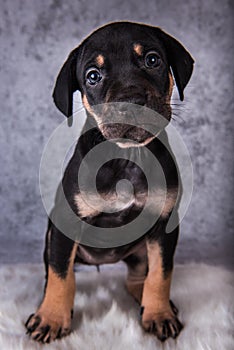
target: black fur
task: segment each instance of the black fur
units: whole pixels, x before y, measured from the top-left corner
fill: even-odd
[[[48,277],[48,265],[64,281],[66,278],[74,242],[63,233],[58,230],[56,223],[62,220],[69,222],[69,218],[63,212],[61,204],[61,194],[63,190],[71,208],[78,217],[77,224],[73,222],[75,230],[81,229],[80,222],[84,221],[94,226],[101,227],[117,227],[125,225],[137,217],[142,209],[134,204],[127,209],[114,213],[100,213],[79,218],[80,212],[74,197],[79,193],[79,185],[77,181],[77,173],[84,156],[95,146],[107,140],[115,138],[129,138],[140,143],[145,142],[145,147],[122,149],[123,159],[115,158],[113,153],[112,160],[106,163],[103,157],[103,165],[97,176],[97,189],[103,193],[114,191],[117,182],[122,179],[128,179],[133,185],[135,193],[147,192],[147,180],[143,172],[134,162],[126,160],[130,152],[136,157],[146,157],[146,147],[150,150],[159,162],[164,172],[168,191],[173,188],[177,193],[178,204],[181,193],[180,180],[175,160],[169,146],[166,132],[162,131],[161,136],[163,143],[156,138],[151,139],[152,134],[147,133],[140,127],[130,129],[120,125],[100,127],[92,112],[92,106],[102,103],[117,102],[127,102],[149,107],[159,113],[169,122],[171,118],[170,95],[170,75],[172,71],[181,101],[184,97],[184,90],[191,76],[193,68],[193,59],[183,46],[175,39],[158,28],[136,23],[124,22],[120,22],[107,25],[97,30],[72,51],[63,66],[57,78],[53,94],[54,101],[59,110],[67,117],[71,117],[72,113],[73,92],[79,90],[86,105],[87,113],[87,119],[82,136],[78,140],[74,153],[65,171],[63,179],[58,189],[53,210],[49,222],[44,257],[46,268],[46,277]],[[76,257],[77,262],[97,265],[124,260],[131,272],[142,263],[147,262],[146,251],[146,242],[158,242],[162,258],[164,275],[166,279],[173,267],[173,259],[179,231],[178,227],[170,234],[165,234],[165,229],[171,213],[159,218],[151,229],[136,240],[126,245],[110,248],[95,248],[86,246],[81,242],[78,246]],[[170,336],[175,338],[183,327],[176,317],[176,307],[170,302],[171,308],[174,314],[174,319],[163,321],[161,333],[156,335],[163,341]],[[87,77],[87,70],[92,66],[100,73],[101,79],[97,84],[89,84]],[[146,64],[146,54],[152,51],[156,53],[158,66],[149,69]],[[33,324],[31,315],[26,325],[30,334],[37,328],[40,321],[36,315]],[[157,333],[157,325],[153,319],[149,330]],[[48,329],[35,336],[42,340],[48,332]],[[100,53],[104,60],[98,67],[97,58]],[[148,273],[147,263],[142,278]],[[152,165],[149,160],[148,168],[153,172]],[[155,189],[159,185],[155,176]],[[135,50],[135,45],[140,45],[139,51]],[[63,329],[64,335],[68,334],[68,329]],[[99,118],[107,118],[109,111],[105,115]],[[144,312],[143,306],[140,313]]]

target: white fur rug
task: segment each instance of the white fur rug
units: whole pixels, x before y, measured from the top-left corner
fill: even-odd
[[[154,336],[146,334],[142,331],[138,321],[139,307],[126,292],[124,286],[124,279],[125,271],[122,267],[110,269],[103,266],[99,274],[93,267],[76,272],[77,286],[74,314],[73,333],[68,337],[48,345],[37,344],[29,339],[25,334],[24,322],[35,309],[41,298],[43,289],[43,265],[26,265],[4,266],[0,268],[0,350],[31,350],[35,349],[58,350],[146,350],[150,349],[177,350],[234,350],[233,332],[234,328],[234,280],[232,272],[219,268],[205,265],[191,264],[184,266],[176,266],[174,276],[171,297],[180,310],[180,317],[185,326],[184,330],[176,341],[171,339],[162,345]]]

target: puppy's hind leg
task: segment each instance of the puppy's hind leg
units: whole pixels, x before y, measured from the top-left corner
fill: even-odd
[[[78,244],[73,241],[64,235],[59,231],[53,225],[49,224],[46,241],[46,247],[44,256],[46,271],[46,281],[43,301],[42,302],[35,314],[31,315],[27,321],[26,324],[27,331],[34,340],[46,343],[57,338],[60,338],[70,333],[71,327],[71,317],[73,306],[75,291],[75,277],[73,268]]]
[[[126,282],[126,286],[128,291],[139,304],[141,305],[141,301],[142,297],[144,282],[147,274],[148,268],[148,262],[147,258],[146,249],[141,249],[137,252],[135,252],[123,260],[127,265],[128,269],[128,273]]]

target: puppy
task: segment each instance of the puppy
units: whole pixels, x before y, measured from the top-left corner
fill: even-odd
[[[43,342],[48,342],[68,335],[71,330],[71,322],[75,290],[75,279],[73,268],[75,262],[98,265],[122,260],[127,264],[128,270],[126,285],[129,292],[141,304],[141,322],[144,329],[154,334],[162,341],[170,337],[176,338],[183,327],[177,316],[178,311],[170,299],[170,288],[173,266],[173,257],[178,237],[179,228],[178,224],[170,234],[166,234],[166,227],[172,212],[177,208],[181,194],[180,180],[175,161],[167,140],[166,132],[156,119],[154,131],[147,129],[147,117],[137,113],[137,107],[148,109],[161,116],[167,125],[171,118],[170,100],[175,80],[181,101],[183,98],[183,92],[191,76],[194,62],[191,56],[179,42],[159,28],[131,22],[115,22],[100,28],[87,37],[80,45],[71,52],[58,75],[53,94],[55,104],[61,112],[71,120],[73,95],[76,90],[80,90],[87,118],[82,135],[79,139],[73,155],[67,167],[56,196],[54,208],[49,220],[44,257],[46,272],[46,280],[43,300],[35,314],[31,315],[26,323],[26,328],[32,339]],[[133,184],[134,189],[131,201],[120,208],[107,212],[102,200],[97,201],[89,186],[89,176],[92,172],[92,167],[87,169],[86,188],[91,204],[83,199],[77,176],[78,171],[85,157],[95,147],[108,142],[112,158],[107,161],[101,151],[99,155],[103,165],[97,174],[96,183],[99,196],[112,203],[116,195],[116,184],[125,178]],[[151,199],[144,224],[153,218],[156,222],[140,235],[129,230],[129,234],[116,237],[112,236],[106,245],[102,241],[101,235],[92,240],[93,231],[105,229],[121,229],[137,219],[150,195]],[[147,168],[153,175],[154,171],[153,164],[148,159],[149,150],[160,164],[164,174],[166,183],[166,192],[163,201],[161,186],[156,171],[150,191],[144,173],[134,160],[146,159]],[[71,223],[62,200],[63,195],[78,219],[76,223]],[[72,236],[68,234],[71,225],[76,235]],[[136,106],[134,112],[129,112],[128,105]],[[124,153],[123,157],[117,156],[120,149]],[[110,242],[113,237],[112,247]]]

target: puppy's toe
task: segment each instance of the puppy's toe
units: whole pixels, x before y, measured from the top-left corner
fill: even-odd
[[[152,315],[146,316],[143,315],[142,325],[145,330],[146,331],[156,335],[159,340],[163,342],[169,338],[171,337],[174,339],[178,336],[183,328],[183,326],[175,314],[175,313],[166,312],[164,313],[160,313]]]
[[[41,319],[40,316],[33,314],[31,314],[25,324],[25,326],[27,329],[27,334],[31,334],[39,325],[41,323]]]
[[[25,325],[27,329],[27,332],[33,340],[44,343],[48,343],[53,340],[63,338],[71,332],[70,322],[65,322],[63,318],[61,317],[54,318],[45,314],[45,315],[37,313],[30,316],[27,321]]]
[[[33,332],[31,334],[31,338],[39,342],[45,342],[45,343],[50,341],[50,333],[51,327],[48,325],[44,326],[42,326],[37,329]]]
[[[161,339],[162,341],[167,339],[167,338],[171,337],[174,339],[178,336],[183,328],[183,326],[182,324],[177,317],[173,317],[175,318],[168,319],[163,321],[161,326],[160,329],[161,331],[158,332],[158,337],[161,338],[159,337],[163,338]]]

